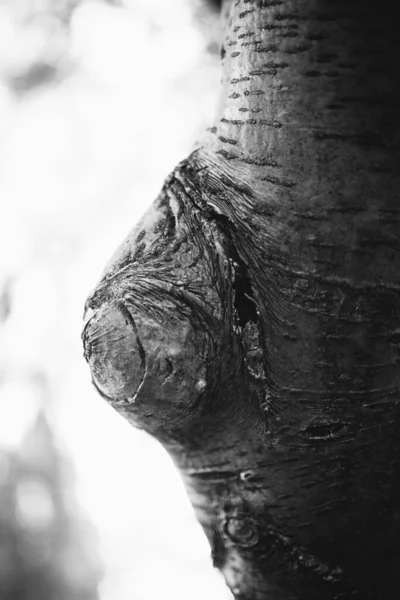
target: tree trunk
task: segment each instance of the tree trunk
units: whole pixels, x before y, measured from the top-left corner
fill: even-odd
[[[112,259],[89,301],[83,338],[95,385],[111,404],[136,426],[145,429],[161,441],[179,467],[194,508],[211,544],[214,563],[221,571],[237,600],[393,599],[400,588],[399,404],[400,318],[399,192],[400,130],[399,38],[394,2],[363,0],[233,0],[224,4],[223,82],[218,120],[202,145],[170,175],[156,202]]]

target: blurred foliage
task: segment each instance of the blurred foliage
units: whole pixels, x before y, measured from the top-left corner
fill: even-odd
[[[53,433],[44,415],[41,411],[30,432],[26,435],[17,453],[0,450],[0,594],[1,600],[94,600],[98,598],[97,588],[102,574],[100,564],[93,549],[96,541],[93,528],[79,512],[71,494],[71,474],[69,465],[56,446]]]
[[[153,441],[142,436],[117,417],[93,392],[79,342],[84,299],[116,245],[155,196],[169,170],[188,152],[213,115],[218,77],[219,28],[217,15],[204,0],[0,0],[0,541],[0,600],[152,600],[174,596],[174,600],[226,597],[219,575],[212,573],[207,542],[193,516],[180,481],[168,458]]]
[[[3,0],[0,5],[3,9],[3,20],[8,10],[9,24],[8,33],[10,37],[14,37],[10,44],[12,52],[3,62],[6,66],[4,75],[10,88],[18,94],[26,93],[42,85],[48,85],[58,81],[73,69],[73,64],[69,50],[69,35],[72,16],[77,8],[83,4],[84,0],[13,0],[12,7],[9,1]],[[109,4],[116,4],[118,0],[101,0]],[[18,40],[14,39],[17,32]]]
[[[46,416],[49,397],[46,376],[39,372],[27,374],[16,379],[3,368],[0,372],[0,394],[2,425],[0,439],[0,600],[98,600],[98,586],[102,576],[102,568],[97,549],[97,539],[95,529],[79,508],[75,499],[72,464],[57,446],[55,436]],[[32,397],[31,406],[22,400],[22,406],[26,412],[20,415],[19,422],[22,428],[17,428],[17,445],[11,420],[7,428],[7,403],[20,400],[15,396],[25,394]],[[0,288],[0,336],[12,309],[12,287],[10,278],[5,280]],[[24,423],[30,408],[31,412],[29,427]]]
[[[58,83],[64,77],[71,75],[76,65],[70,46],[70,37],[71,22],[77,9],[94,1],[82,0],[13,0],[12,7],[9,0],[0,0],[0,11],[3,10],[3,20],[9,12],[9,28],[5,33],[11,36],[18,30],[18,44],[13,36],[12,53],[0,61],[3,65],[3,76],[12,90],[19,95],[29,92],[40,86]],[[215,18],[209,9],[219,11],[222,3],[218,0],[189,0],[192,13],[196,16],[199,24],[207,27],[210,38],[209,51],[213,53],[217,51],[218,44],[215,40]],[[97,0],[98,3],[135,10],[135,3],[128,0]],[[166,3],[169,0],[158,0]],[[108,44],[106,38],[103,43]]]

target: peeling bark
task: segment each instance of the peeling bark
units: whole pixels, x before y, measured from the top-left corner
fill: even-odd
[[[400,132],[398,46],[394,3],[322,0],[237,0],[224,3],[225,39],[222,51],[223,77],[219,118],[201,147],[174,169],[155,203],[108,264],[100,283],[88,299],[83,340],[94,383],[102,395],[135,426],[144,429],[160,440],[178,466],[197,515],[211,543],[213,560],[238,600],[336,600],[348,598],[391,600],[399,588],[399,444],[400,268],[398,253]]]

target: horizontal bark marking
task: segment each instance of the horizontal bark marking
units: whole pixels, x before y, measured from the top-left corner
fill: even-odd
[[[330,207],[327,209],[327,213],[352,214],[357,214],[359,213],[368,211],[368,207],[364,206],[351,205],[349,204],[350,205],[340,206],[334,206]]]
[[[265,125],[269,127],[277,128],[278,129],[282,127],[283,125],[283,123],[282,123],[276,119],[273,120],[261,119],[260,118],[259,122],[261,125]]]
[[[291,38],[298,37],[300,34],[296,31],[291,30],[283,33],[281,35],[282,38]]]
[[[228,119],[224,117],[219,120],[223,123],[225,123],[233,125],[243,125],[245,122],[243,120],[233,119]]]
[[[220,135],[218,139],[223,143],[226,143],[232,145],[237,145],[237,141],[233,139],[224,137]]]
[[[190,470],[185,472],[192,477],[204,481],[211,481],[233,479],[240,479],[240,471],[226,470],[219,471],[210,469],[211,470]]]
[[[284,13],[278,13],[275,17],[275,21],[292,20],[299,21],[300,19],[300,15],[297,13],[293,13],[288,12]]]
[[[216,152],[216,153],[222,156],[227,160],[232,160],[237,158],[239,157],[235,154],[227,151],[223,149],[221,149]]]
[[[262,46],[258,46],[255,48],[255,52],[258,53],[277,53],[279,50],[277,46],[273,44],[269,44],[271,45]]]
[[[265,92],[262,90],[245,90],[244,92],[244,96],[254,96],[265,95]]]
[[[245,76],[247,77],[235,78],[231,79],[230,83],[235,85],[235,84],[251,80],[251,77],[249,77]]]
[[[250,112],[254,114],[261,112],[262,112],[262,109],[260,108],[253,108],[251,109],[246,107],[242,107],[238,109],[240,110],[238,111],[243,112]]]
[[[246,17],[247,15],[255,12],[255,9],[248,9],[244,11],[243,10],[240,14],[239,12],[239,18],[242,19]]]
[[[325,52],[320,54],[313,60],[318,63],[329,63],[334,61],[339,57],[337,53],[333,52]]]
[[[259,0],[259,7],[262,8],[269,8],[278,6],[282,6],[284,3],[284,1],[282,0]]]
[[[265,176],[261,178],[261,180],[272,184],[287,188],[291,188],[296,186],[296,183],[290,180],[286,179],[284,179],[272,176]]]
[[[250,41],[244,42],[240,45],[243,47],[253,46],[257,46],[263,42],[260,40],[252,40]]]
[[[254,76],[260,76],[269,75],[273,76],[277,74],[277,69],[273,68],[265,70],[258,70],[250,72],[251,75]]]
[[[244,157],[246,158],[241,158],[241,161],[247,164],[249,164],[259,166],[266,166],[275,168],[279,167],[279,165],[276,160],[268,159],[255,159],[248,157]]]
[[[268,63],[263,63],[262,68],[265,68],[270,69],[268,68],[275,69],[285,69],[289,67],[289,63],[283,62],[266,62]]]
[[[306,52],[312,48],[311,44],[301,43],[291,48],[288,48],[282,51],[286,54],[291,54],[295,55],[296,54],[300,54]]]
[[[373,147],[394,150],[400,150],[400,145],[386,140],[381,137],[378,138],[378,134],[372,131],[365,131],[359,134],[346,133],[342,131],[317,130],[313,132],[314,139],[319,141],[332,140],[336,140],[353,144],[359,146],[367,148]],[[371,168],[371,172],[373,172],[373,168]]]
[[[335,78],[341,76],[340,72],[336,70],[326,71],[310,70],[305,71],[305,76],[308,77],[314,78],[319,77],[330,77]]]
[[[304,37],[309,40],[314,41],[321,41],[327,39],[329,37],[327,33],[321,32],[316,32],[314,33],[306,34]]]

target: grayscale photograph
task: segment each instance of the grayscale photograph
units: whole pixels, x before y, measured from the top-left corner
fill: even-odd
[[[400,40],[395,0],[255,0],[0,0],[0,600],[397,600],[400,595]]]

